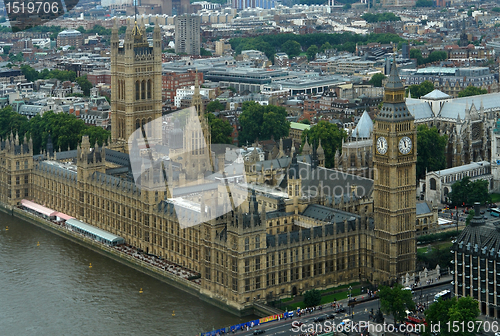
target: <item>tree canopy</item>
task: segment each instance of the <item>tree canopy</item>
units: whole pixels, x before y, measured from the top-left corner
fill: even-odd
[[[63,150],[72,149],[76,149],[77,143],[80,142],[83,135],[89,135],[91,145],[97,141],[100,146],[107,141],[111,133],[100,127],[88,126],[74,115],[63,113],[55,113],[51,111],[45,112],[43,116],[37,115],[29,120],[24,116],[20,115],[9,106],[0,110],[0,137],[5,138],[9,136],[11,132],[15,134],[18,133],[21,140],[25,135],[29,138],[32,137],[34,154],[39,154],[41,148],[45,148],[49,132],[51,134],[55,150],[59,148]]]
[[[417,131],[417,164],[416,169],[417,179],[425,178],[425,171],[437,171],[446,168],[446,162],[445,151],[448,139],[446,135],[440,135],[436,127],[428,128],[428,126],[424,124],[418,126]]]
[[[371,13],[367,13],[363,14],[361,18],[368,22],[369,23],[381,22],[386,21],[399,21],[402,19],[401,18],[390,12],[385,12],[387,13],[375,13],[377,14]]]
[[[312,45],[307,49],[306,53],[308,60],[308,61],[312,61],[316,58],[316,54],[317,54],[319,49],[318,48],[316,45]]]
[[[379,294],[381,309],[384,313],[393,315],[395,321],[403,321],[406,316],[405,310],[413,310],[416,304],[413,302],[412,295],[411,291],[407,290],[403,290],[403,287],[399,284],[397,284],[391,288],[387,286],[380,288]]]
[[[286,119],[287,113],[284,107],[280,107],[272,105],[263,106],[253,101],[248,101],[243,103],[242,112],[238,118],[242,129],[239,131],[238,138],[239,144],[243,145],[247,143],[253,143],[256,139],[263,140],[269,139],[273,136],[275,140],[289,135],[290,124]]]
[[[476,300],[468,296],[464,296],[457,299],[456,297],[446,300],[439,299],[438,301],[430,305],[430,306],[425,312],[426,321],[428,325],[436,325],[441,324],[440,335],[447,336],[471,336],[479,334],[478,325],[476,322],[480,313],[478,303]],[[429,336],[431,335],[430,328],[426,328],[424,335]],[[450,322],[450,328],[448,329],[447,322]],[[472,325],[471,329],[467,328]]]
[[[91,82],[87,79],[87,75],[85,74],[86,75],[76,78],[76,81],[82,90],[84,95],[86,96],[90,96],[90,91],[93,86]]]
[[[255,37],[235,38],[230,40],[231,47],[238,55],[244,50],[258,50],[264,52],[269,59],[273,59],[276,52],[281,51],[285,52],[282,47],[284,43],[290,40],[298,42],[303,50],[307,50],[311,45],[321,46],[320,51],[328,49],[336,49],[340,51],[345,51],[354,52],[356,47],[356,43],[361,45],[374,42],[383,44],[387,44],[391,42],[398,43],[405,40],[396,34],[371,34],[365,35],[355,34],[348,32],[338,34],[318,33],[312,34],[298,35],[290,33],[286,33],[269,35],[263,35]]]
[[[383,81],[386,77],[384,74],[380,73],[377,73],[373,75],[369,81],[369,83],[375,87],[382,87]]]
[[[35,81],[39,79],[50,79],[55,78],[62,81],[69,81],[73,82],[76,78],[76,73],[73,71],[60,70],[56,69],[51,70],[45,69],[39,72],[35,70],[35,69],[28,65],[22,65],[20,69],[25,76],[27,80],[31,81]]]
[[[287,54],[289,58],[292,58],[300,55],[301,51],[302,51],[301,46],[299,43],[293,40],[288,40],[281,46],[281,50]]]
[[[321,293],[319,290],[313,289],[308,291],[304,294],[304,303],[306,307],[313,307],[319,305],[321,301]]]
[[[485,89],[479,88],[471,85],[466,88],[462,90],[458,93],[458,97],[465,97],[479,95],[486,94],[489,92]]]
[[[212,112],[221,111],[225,109],[225,105],[220,102],[220,101],[216,99],[207,104],[206,108],[206,112]]]
[[[415,6],[418,7],[433,7],[435,6],[435,2],[432,0],[417,0]]]
[[[470,181],[470,177],[467,176],[462,179],[452,184],[452,190],[449,194],[449,200],[451,204],[457,206],[468,205],[468,206],[472,205],[476,202],[483,204],[491,202],[491,197],[488,191],[488,181],[480,179],[475,181]]]
[[[419,98],[433,91],[434,89],[434,85],[431,81],[425,80],[420,84],[416,84],[409,86],[408,90],[410,91],[412,99],[413,98]]]
[[[446,60],[447,58],[447,53],[444,51],[440,51],[436,50],[431,52],[427,58],[423,58],[423,57],[420,50],[418,49],[410,49],[410,58],[415,59],[417,60],[417,64],[420,65],[434,62]]]
[[[334,159],[336,150],[341,151],[342,139],[347,139],[347,134],[345,130],[339,129],[337,125],[326,121],[322,121],[308,129],[304,130],[302,134],[302,143],[301,150],[307,140],[310,145],[316,148],[319,146],[319,139],[321,139],[321,144],[325,154],[325,164],[326,168],[334,168]]]
[[[93,35],[97,34],[102,36],[103,35],[111,35],[111,29],[107,29],[100,25],[95,25],[94,27],[89,30],[87,30],[82,26],[78,27],[77,30],[81,32],[83,34],[88,34]]]
[[[233,128],[229,122],[225,120],[218,118],[212,113],[205,113],[210,127],[211,135],[211,143],[216,144],[232,144],[232,139],[231,135],[233,131]]]

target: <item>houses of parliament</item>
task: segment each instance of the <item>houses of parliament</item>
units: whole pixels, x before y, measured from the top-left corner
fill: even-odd
[[[403,86],[394,65],[386,85],[383,108],[375,119],[373,143],[374,180],[324,168],[324,154],[321,145],[304,155],[297,153],[266,161],[246,160],[242,169],[228,169],[217,177],[229,163],[223,151],[213,150],[197,84],[185,122],[177,120],[167,136],[152,121],[161,118],[161,40],[159,27],[154,28],[152,45],[148,43],[144,27],[130,23],[122,44],[118,38],[118,27],[113,27],[111,40],[112,106],[112,139],[100,148],[85,135],[76,150],[55,152],[49,138],[47,149],[35,156],[31,140],[13,134],[0,143],[0,202],[12,206],[18,206],[22,199],[32,200],[124,238],[126,243],[198,273],[201,277],[200,296],[243,314],[251,312],[253,304],[303,293],[311,288],[324,289],[356,281],[368,281],[376,285],[395,282],[404,274],[416,272],[416,234],[418,223],[416,212],[416,131],[413,118],[406,107]],[[143,165],[144,171],[137,177],[131,170],[137,145],[144,155],[154,161],[156,157],[168,155],[170,159],[159,165]],[[150,144],[168,137],[169,153],[165,154]],[[262,179],[274,167],[281,167],[280,172],[269,179]],[[196,225],[180,225],[181,212],[184,220],[191,218]]]

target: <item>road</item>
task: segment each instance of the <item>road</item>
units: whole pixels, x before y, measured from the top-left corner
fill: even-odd
[[[246,336],[253,335],[254,329],[261,329],[265,331],[264,336],[275,335],[285,336],[292,335],[298,336],[300,333],[292,330],[292,322],[299,320],[306,325],[310,325],[316,317],[332,313],[332,308],[328,308],[321,311],[316,311],[310,314],[305,315],[300,318],[296,318],[268,323],[261,326],[256,327],[252,330],[243,332],[238,332],[233,335]],[[359,304],[353,307],[353,311],[350,312],[348,307],[346,307],[346,313],[338,314],[334,321],[337,325],[344,319],[350,318],[353,322],[368,321],[369,319],[369,313],[372,308],[375,312],[379,307],[379,299]],[[453,290],[450,283],[428,288],[419,289],[414,292],[414,299],[415,303],[423,303],[432,304],[435,294],[445,289]],[[386,323],[392,323],[392,319],[386,315]]]

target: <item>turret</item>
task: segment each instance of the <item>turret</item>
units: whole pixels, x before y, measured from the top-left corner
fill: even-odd
[[[311,153],[311,149],[308,142],[307,137],[305,143],[306,144],[304,144],[302,152],[303,155],[307,155]]]

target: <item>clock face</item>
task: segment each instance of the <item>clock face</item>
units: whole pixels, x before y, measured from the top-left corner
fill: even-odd
[[[377,140],[376,144],[376,148],[378,153],[384,155],[387,151],[388,147],[387,140],[383,137],[379,137]]]
[[[410,138],[406,136],[402,138],[401,138],[399,142],[399,151],[404,155],[405,155],[411,152],[412,146],[412,142]]]

